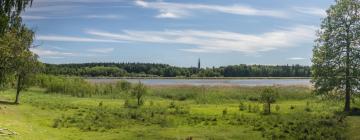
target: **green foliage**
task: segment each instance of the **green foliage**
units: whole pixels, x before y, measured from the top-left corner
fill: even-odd
[[[182,101],[195,100],[196,103],[201,104],[213,104],[230,103],[228,102],[235,103],[239,103],[239,101],[259,101],[259,92],[265,87],[228,87],[216,86],[212,87],[194,86],[178,86],[168,87],[164,86],[164,87],[157,86],[155,87],[150,87],[148,96],[159,97],[166,99]],[[300,100],[305,99],[314,98],[314,96],[309,88],[305,88],[300,86],[289,86],[287,87],[278,87],[276,90],[278,94],[277,99],[280,100]]]
[[[239,107],[239,111],[243,111],[246,110],[246,107],[244,103],[242,102],[240,102]]]
[[[313,56],[312,60],[313,64],[312,69],[312,75],[313,77],[312,82],[314,83],[315,93],[328,96],[341,95],[341,97],[345,97],[345,104],[344,111],[350,111],[350,95],[359,93],[360,59],[360,51],[357,43],[360,39],[360,23],[359,13],[360,11],[360,1],[356,0],[337,0],[335,4],[330,7],[327,11],[327,17],[323,19],[321,26],[321,30],[319,30],[315,46],[313,50]]]
[[[41,75],[37,75],[35,79],[37,79],[35,81],[36,85],[46,89],[48,93],[57,93],[69,95],[79,97],[104,96],[102,97],[107,96],[111,98],[126,97],[128,92],[132,89],[132,87],[131,83],[124,81],[119,81],[118,83],[114,84],[91,84],[85,80],[81,78],[77,77],[63,77],[59,76]]]
[[[253,113],[257,113],[260,112],[260,108],[258,104],[257,104],[252,107],[252,111]]]
[[[311,109],[310,102],[306,102],[305,112],[306,111],[307,112],[311,112]]]
[[[290,108],[291,110],[295,109],[295,106],[291,105]]]
[[[275,109],[278,113],[280,111],[280,107],[281,106],[277,105],[276,104]]]
[[[112,77],[126,76],[135,77],[198,77],[271,77],[310,77],[310,67],[306,66],[294,65],[290,66],[286,65],[282,66],[251,65],[236,65],[223,67],[213,68],[200,69],[192,67],[188,68],[176,67],[164,64],[157,64],[135,63],[87,63],[83,64],[60,64],[62,65],[46,64],[45,73],[55,75],[83,76],[88,76],[95,77],[99,76]]]
[[[251,104],[248,104],[248,112],[251,113],[253,111],[252,106]]]
[[[134,96],[137,100],[137,105],[139,106],[143,104],[144,102],[143,96],[147,93],[147,87],[143,84],[140,82],[137,84],[136,84],[131,92],[132,96]]]
[[[32,0],[1,0],[0,5],[0,37],[2,37],[8,30],[14,26],[14,24],[20,24],[18,23],[19,21],[17,20],[21,19],[20,15],[26,7],[32,3]]]
[[[121,90],[122,91],[129,92],[127,91],[131,90],[132,86],[130,82],[124,81],[120,81],[116,83],[116,88]]]
[[[158,96],[146,96],[152,100],[141,106],[133,108],[123,107],[124,99],[105,99],[100,97],[94,96],[90,98],[79,98],[58,94],[44,94],[42,89],[32,89],[23,95],[23,105],[19,106],[8,106],[11,110],[2,107],[0,111],[6,115],[0,116],[0,122],[6,126],[16,122],[17,126],[12,127],[23,135],[13,137],[16,138],[23,136],[39,136],[35,138],[41,139],[45,136],[51,135],[66,139],[79,138],[100,139],[115,135],[121,135],[125,139],[138,139],[141,133],[141,138],[158,139],[173,139],[190,137],[203,139],[240,139],[245,137],[237,136],[241,131],[242,135],[247,135],[246,139],[331,139],[347,139],[345,132],[348,130],[348,118],[344,114],[334,112],[340,109],[336,102],[328,102],[312,98],[312,94],[304,94],[310,97],[307,99],[299,99],[295,98],[277,103],[283,109],[275,114],[267,115],[262,115],[255,113],[259,105],[255,102],[247,100],[240,100],[246,105],[251,105],[251,113],[243,112],[237,112],[239,101],[219,104],[197,104],[193,101],[180,101],[165,99]],[[0,95],[0,99],[7,99],[12,97],[13,90]],[[34,132],[40,130],[48,130],[40,136],[36,133],[24,133],[27,132]],[[309,105],[313,111],[307,112],[303,110]],[[296,104],[296,109],[290,111],[289,107]],[[28,125],[32,125],[35,130],[26,129]],[[19,116],[13,116],[18,110]],[[136,104],[135,100],[131,100],[132,104]],[[91,137],[84,137],[91,133]],[[257,96],[261,93],[253,93]],[[52,129],[51,126],[60,129]],[[303,92],[308,91],[303,88]],[[70,134],[76,134],[74,137]],[[291,87],[287,87],[291,91]],[[221,135],[217,134],[221,131]]]
[[[5,83],[17,82],[16,83],[17,90],[15,103],[19,103],[19,98],[20,92],[28,87],[31,83],[32,76],[37,70],[40,65],[35,54],[30,50],[32,46],[34,36],[34,32],[23,24],[21,19],[20,14],[25,7],[29,4],[29,0],[20,1],[16,0],[5,0],[0,2],[0,41],[0,89],[6,88],[9,85]]]
[[[344,123],[338,120],[339,116],[335,115],[318,114],[314,115],[306,113],[297,113],[288,115],[270,115],[263,117],[253,117],[241,115],[234,116],[230,122],[230,124],[235,125],[247,125],[252,126],[254,130],[262,132],[263,137],[270,139],[335,139],[346,139],[343,132],[346,128]]]
[[[264,113],[266,114],[270,114],[271,112],[271,104],[276,102],[276,97],[277,99],[278,94],[273,88],[269,87],[265,88],[264,88],[261,93],[260,96],[259,100],[263,103],[264,103]]]
[[[222,115],[225,116],[226,116],[228,112],[226,107],[224,110],[223,108]]]

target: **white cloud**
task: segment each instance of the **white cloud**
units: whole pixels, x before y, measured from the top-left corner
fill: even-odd
[[[78,37],[66,36],[50,35],[37,35],[36,38],[36,40],[43,41],[49,41],[66,42],[98,42],[111,43],[122,42],[117,40],[103,39],[92,38]]]
[[[25,15],[20,16],[23,18],[21,19],[30,20],[39,20],[46,19],[49,17],[41,16],[35,16]]]
[[[86,33],[93,35],[103,38],[107,38],[120,41],[140,42],[153,43],[158,43],[177,44],[191,46],[195,46],[195,48],[185,48],[180,50],[192,52],[233,52],[254,53],[284,48],[297,46],[305,42],[312,41],[315,37],[315,32],[316,28],[312,26],[299,25],[291,28],[286,28],[275,30],[275,31],[258,34],[244,34],[235,32],[219,31],[211,31],[189,30],[176,30],[154,31],[124,31],[121,33],[115,33],[90,30]]]
[[[22,18],[26,20],[35,20],[52,19],[105,19],[114,20],[119,19],[122,17],[118,15],[107,14],[109,15],[87,15],[71,16],[45,16],[29,15],[22,15]]]
[[[172,18],[177,17],[175,18],[183,17],[191,15],[192,10],[193,11],[208,11],[232,14],[250,16],[266,16],[271,17],[284,18],[288,16],[285,12],[274,10],[266,10],[253,8],[248,6],[238,5],[232,5],[228,6],[216,5],[196,4],[190,3],[175,3],[156,1],[158,2],[146,2],[142,0],[135,0],[135,4],[144,8],[154,9],[158,10],[160,14],[155,17],[162,18]]]
[[[36,2],[46,3],[50,3],[65,2],[71,2],[86,3],[96,3],[111,2],[123,2],[127,0],[75,0],[77,1],[71,0],[36,0]]]
[[[325,9],[313,7],[294,7],[293,9],[298,12],[300,13],[312,15],[321,17],[325,17],[327,14]]]
[[[307,58],[297,57],[290,57],[292,58],[288,58],[288,60],[305,60]]]
[[[176,13],[167,12],[163,12],[161,13],[155,17],[159,18],[180,18],[181,16],[176,14]]]
[[[120,19],[121,17],[117,15],[88,15],[83,17],[86,17],[84,18],[93,19]]]
[[[91,52],[100,53],[109,53],[114,51],[114,48],[96,48],[88,50]]]
[[[32,48],[31,51],[36,54],[40,56],[41,57],[55,57],[66,56],[70,56],[74,54],[72,53],[64,52],[49,50],[42,49],[36,48]]]

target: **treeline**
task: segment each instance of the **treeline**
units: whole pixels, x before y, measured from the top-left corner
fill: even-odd
[[[59,75],[81,76],[84,77],[310,77],[311,74],[309,66],[293,65],[244,65],[246,64],[228,66],[207,68],[203,68],[199,69],[194,67],[177,67],[164,64],[138,63],[85,63],[81,64],[45,64],[44,74]]]

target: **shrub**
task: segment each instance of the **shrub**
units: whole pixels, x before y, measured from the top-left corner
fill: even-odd
[[[264,114],[270,114],[271,112],[271,104],[276,102],[276,97],[278,96],[276,91],[272,88],[270,87],[266,87],[268,88],[264,88],[261,93],[259,99],[263,104],[264,102]]]
[[[308,100],[307,102],[304,110],[307,112],[311,112],[310,102]]]
[[[260,108],[259,105],[255,104],[257,105],[253,105],[255,106],[251,109],[254,110],[252,112],[256,113],[260,112]]]
[[[222,115],[225,116],[226,116],[228,112],[227,113],[227,108],[226,108],[222,111]]]
[[[171,103],[170,101],[169,108],[175,108],[176,106],[174,101],[172,101]]]
[[[291,110],[295,109],[295,106],[291,105],[290,108]]]
[[[121,80],[122,81],[118,81],[116,84],[116,88],[121,91],[128,92],[132,87],[131,83],[127,81]]]
[[[242,102],[240,102],[239,107],[239,111],[243,111],[246,110],[246,107],[244,103]]]
[[[248,112],[252,112],[252,107],[250,103],[248,106]]]
[[[133,97],[134,96],[135,97],[137,101],[137,105],[139,106],[143,104],[144,100],[143,102],[143,96],[147,93],[147,89],[145,85],[140,82],[136,85],[135,85],[131,93]]]
[[[278,113],[280,110],[280,106],[278,105],[276,105],[275,108]]]

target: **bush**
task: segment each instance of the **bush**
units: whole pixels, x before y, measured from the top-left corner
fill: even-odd
[[[240,102],[239,107],[239,111],[243,111],[246,110],[246,107],[244,103],[242,102]]]
[[[259,99],[263,104],[264,102],[264,114],[270,114],[271,112],[271,104],[276,102],[276,100],[277,96],[278,96],[276,91],[272,88],[270,87],[266,87],[268,88],[264,88],[261,93]]]
[[[133,97],[134,96],[135,97],[137,101],[137,105],[139,106],[143,105],[144,101],[143,97],[147,92],[147,87],[143,84],[140,82],[136,85],[135,85],[131,93]]]
[[[291,110],[295,109],[295,106],[291,105],[290,108]]]
[[[222,115],[225,116],[226,116],[228,112],[226,107],[222,112]]]
[[[280,106],[278,105],[276,105],[275,108],[278,113],[280,110]]]
[[[260,112],[260,108],[258,104],[254,105],[254,107],[252,108],[252,112],[255,113],[256,113]]]
[[[132,86],[130,82],[122,80],[120,81],[118,81],[115,86],[118,90],[122,91],[127,92],[130,90],[131,90]]]
[[[252,107],[250,103],[248,106],[248,111],[249,113],[252,112]]]

